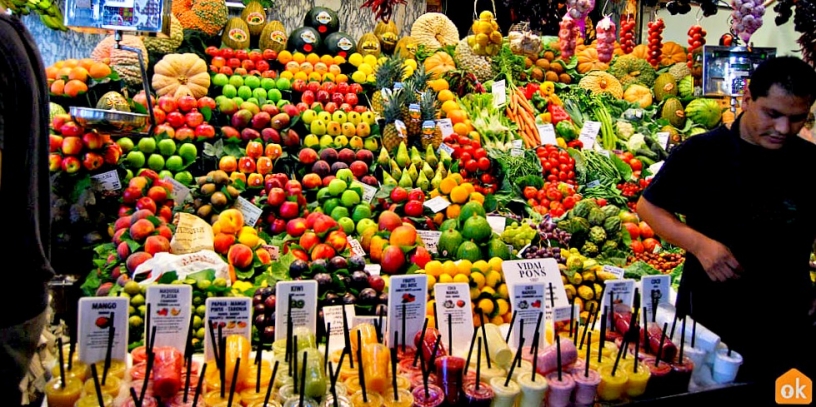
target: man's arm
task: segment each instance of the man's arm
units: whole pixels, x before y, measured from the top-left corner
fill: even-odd
[[[738,278],[736,271],[740,271],[740,265],[727,247],[690,227],[676,218],[673,214],[641,197],[637,205],[637,214],[650,225],[657,235],[672,244],[678,246],[695,255],[711,279],[715,281],[725,281],[731,278]]]

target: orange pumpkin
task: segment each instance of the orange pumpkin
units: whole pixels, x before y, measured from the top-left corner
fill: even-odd
[[[647,45],[645,44],[636,45],[631,54],[632,55],[640,59],[644,59],[644,60],[648,59],[648,58],[650,51]]]
[[[446,52],[437,52],[424,61],[424,66],[427,73],[431,75],[433,79],[438,79],[448,71],[456,69],[455,63],[452,57]]]
[[[607,71],[610,64],[599,61],[597,49],[592,45],[577,53],[578,63],[576,69],[579,73],[583,74],[593,70]]]
[[[675,42],[670,41],[663,44],[661,51],[662,51],[661,64],[663,66],[668,66],[672,65],[676,63],[683,63],[687,61],[687,54],[685,49],[679,44]]]

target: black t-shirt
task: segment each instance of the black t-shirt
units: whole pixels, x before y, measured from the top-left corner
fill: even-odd
[[[688,254],[678,294],[678,312],[685,312],[719,335],[725,343],[745,356],[745,374],[755,379],[756,367],[776,363],[778,369],[788,370],[801,355],[795,347],[808,331],[808,312],[813,296],[808,264],[812,246],[816,237],[816,199],[812,198],[813,166],[816,161],[816,145],[794,136],[781,150],[768,150],[740,139],[738,119],[730,129],[722,126],[708,133],[693,137],[674,149],[643,195],[648,201],[671,212],[685,215],[686,223],[695,230],[727,246],[744,269],[741,278],[724,282],[712,282],[694,255]],[[768,352],[769,336],[792,346],[772,345],[780,351]]]
[[[46,282],[54,275],[49,261],[50,249],[50,184],[48,164],[49,112],[47,83],[43,64],[33,39],[19,19],[0,13],[0,147],[2,151],[2,169],[0,183],[0,212],[5,220],[0,247],[2,261],[0,283],[8,289],[6,295],[0,296],[0,328],[20,323],[43,312],[47,304]]]

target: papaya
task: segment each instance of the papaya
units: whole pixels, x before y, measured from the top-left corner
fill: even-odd
[[[457,254],[457,250],[464,240],[462,234],[458,231],[454,229],[448,229],[443,231],[442,235],[440,237],[437,247],[439,255],[443,257],[453,257]]]
[[[469,241],[464,241],[458,248],[455,255],[456,260],[468,260],[472,262],[476,262],[482,258],[482,253],[478,246],[474,243]]]

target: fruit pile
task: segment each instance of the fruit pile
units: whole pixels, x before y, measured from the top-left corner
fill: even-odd
[[[617,189],[621,191],[621,195],[627,199],[627,207],[632,211],[636,211],[637,202],[643,190],[647,186],[651,179],[640,179],[636,181],[627,181],[616,185]]]
[[[682,254],[678,253],[670,253],[664,252],[656,253],[644,251],[628,257],[627,262],[631,264],[638,261],[644,262],[662,273],[667,274],[669,273],[684,262],[684,258]]]
[[[117,165],[122,153],[120,146],[112,141],[110,137],[99,133],[94,130],[87,131],[74,122],[68,114],[56,114],[50,124],[51,132],[49,136],[49,168],[51,172],[62,172],[70,174],[74,174],[83,169],[91,173],[101,172],[108,168],[112,169]]]
[[[523,222],[520,224],[517,222],[513,222],[512,224],[505,227],[504,231],[500,235],[502,240],[507,244],[513,247],[512,255],[517,256],[519,251],[532,243],[537,234],[537,232],[529,222]]]
[[[394,211],[383,211],[379,216],[376,228],[372,225],[367,227],[362,234],[361,246],[369,255],[372,263],[381,265],[381,272],[388,275],[403,274],[410,270],[424,267],[427,262],[431,260],[431,254],[426,248],[416,229],[413,225],[405,223]]]
[[[554,145],[544,145],[536,148],[536,154],[539,158],[546,181],[551,182],[563,182],[575,187],[576,183],[575,178],[576,174],[575,167],[575,161],[566,150]]]
[[[332,179],[326,186],[317,191],[317,197],[318,207],[322,213],[328,215],[337,222],[339,226],[347,235],[354,234],[358,225],[362,220],[368,219],[373,225],[371,204],[362,201],[363,193],[363,186],[358,181],[354,181],[349,169],[343,169],[337,178]]]
[[[441,211],[434,215],[434,222],[440,225],[447,219],[457,220],[461,215],[462,210],[469,202],[474,202],[481,206],[484,201],[484,195],[476,190],[475,186],[469,182],[465,182],[459,173],[452,173],[447,176],[439,183],[439,187],[429,192],[429,196],[432,200],[437,197],[441,197],[451,203],[451,204]],[[439,215],[444,213],[444,217]]]
[[[351,75],[351,79],[354,83],[363,85],[364,84],[372,85],[376,83],[376,72],[384,62],[384,57],[378,58],[370,54],[364,56],[358,53],[351,54],[348,60],[349,64],[357,68]],[[400,63],[400,68],[403,80],[409,78],[417,70],[418,66],[416,60],[412,59],[402,59]]]
[[[622,228],[627,231],[631,240],[630,250],[636,254],[646,252],[652,253],[659,250],[661,247],[660,241],[656,237],[653,230],[646,222],[638,222],[636,215],[629,213],[622,213],[621,217],[622,221]]]
[[[261,198],[252,198],[255,204],[260,204],[262,211],[261,217],[268,232],[275,235],[287,232],[288,221],[298,218],[305,213],[307,202],[303,192],[303,184],[295,179],[291,179],[284,173],[267,174],[264,178],[264,187]],[[293,227],[297,226],[295,221]]]
[[[212,224],[211,218],[231,206],[240,195],[244,187],[243,182],[234,182],[226,172],[222,170],[214,170],[196,179],[196,184],[191,190],[192,202],[184,207],[185,211],[192,212],[204,220],[208,223]]]
[[[315,280],[318,284],[319,307],[343,304],[355,306],[355,313],[359,315],[374,315],[378,305],[385,305],[387,301],[387,295],[384,291],[386,286],[386,281],[381,275],[373,275],[364,269],[366,260],[361,256],[354,255],[348,256],[337,255],[329,259],[319,259],[309,262],[298,259],[291,263],[289,270],[290,275],[299,275],[305,279]]]
[[[429,191],[441,184],[442,179],[447,173],[447,167],[443,164],[450,161],[444,159],[440,161],[436,156],[431,144],[427,145],[424,157],[416,146],[412,146],[410,156],[404,142],[399,145],[395,158],[390,159],[387,152],[383,147],[378,158],[378,163],[383,163],[383,185],[398,185],[404,188],[411,188],[416,187],[424,191]],[[385,169],[390,167],[390,173]]]
[[[573,208],[576,202],[581,201],[581,196],[577,194],[573,186],[564,182],[553,182],[547,181],[541,189],[537,189],[533,186],[526,186],[522,192],[529,206],[536,212],[542,215],[548,214],[552,217],[556,218],[560,217],[567,211]]]
[[[573,303],[578,311],[582,321],[587,321],[591,312],[598,312],[603,292],[603,285],[604,277],[608,277],[603,272],[603,267],[597,262],[580,254],[579,249],[573,248],[568,250],[562,249],[560,255],[566,259],[565,266],[561,268],[562,277],[568,300]]]
[[[630,54],[634,49],[636,45],[634,38],[635,23],[635,19],[628,15],[627,18],[621,22],[620,33],[620,42],[621,48],[625,54]]]
[[[45,72],[48,83],[51,96],[62,96],[71,98],[75,98],[87,92],[90,86],[107,78],[114,77],[114,73],[109,65],[102,62],[97,62],[89,58],[79,60],[73,59],[61,60],[46,68]]]
[[[376,151],[378,144],[377,139],[372,137],[372,130],[377,130],[375,114],[369,111],[354,111],[336,110],[332,113],[325,110],[317,111],[309,109],[302,112],[300,117],[309,132],[303,140],[304,146],[311,149],[334,148],[343,148],[348,147],[354,150],[364,149],[371,151]]]
[[[439,257],[457,260],[468,260],[474,263],[480,259],[498,257],[504,259],[510,259],[509,249],[506,244],[499,236],[494,234],[492,228],[486,218],[485,209],[480,201],[471,201],[462,206],[457,220],[448,220],[440,226],[442,233],[439,238],[437,246]]]
[[[479,19],[473,22],[471,30],[474,34],[467,36],[467,42],[473,52],[477,55],[491,57],[497,55],[501,48],[503,38],[496,20],[492,12],[488,11],[482,11],[479,15]]]
[[[263,271],[272,261],[271,253],[265,248],[267,242],[260,237],[257,229],[252,226],[245,226],[245,220],[243,214],[239,210],[230,208],[225,210],[220,213],[217,220],[213,225],[214,238],[213,243],[214,251],[225,257],[230,267],[231,278],[234,282],[239,277],[243,280],[253,277],[256,271]]]
[[[127,178],[137,175],[144,169],[149,169],[158,173],[161,179],[167,177],[175,180],[186,186],[191,186],[193,182],[193,176],[187,168],[197,160],[198,149],[191,141],[185,142],[175,140],[164,133],[163,135],[154,137],[141,137],[136,145],[128,136],[116,140],[123,154],[127,170]]]

